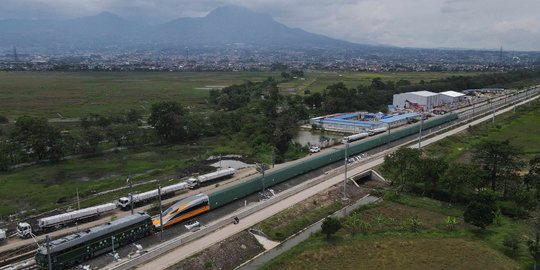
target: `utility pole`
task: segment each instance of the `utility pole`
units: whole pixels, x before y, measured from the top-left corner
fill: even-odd
[[[112,252],[114,258],[115,249],[114,240],[114,236],[111,236],[112,248]]]
[[[77,187],[76,191],[77,199],[77,209],[80,210],[80,202],[79,191]],[[79,232],[78,223],[78,221],[76,221],[76,228],[77,232]]]
[[[128,176],[126,180],[129,186],[130,192],[129,194],[130,200],[131,213],[133,216],[134,212],[133,197],[132,185],[132,182],[130,176]]]
[[[389,123],[387,123],[387,129],[388,127],[387,134],[387,149],[391,148],[390,147],[390,132],[391,128]]]
[[[490,106],[492,113],[492,122],[494,125],[495,121],[495,113],[493,105],[493,100],[490,101]]]
[[[347,138],[345,148],[344,167],[345,171],[344,174],[343,191],[343,195],[342,199],[343,201],[347,201],[348,199],[346,191],[347,178],[348,160],[348,155],[349,141]]]
[[[419,133],[418,145],[418,149],[421,149],[421,146],[422,132],[424,119],[422,114],[421,119],[421,123]]]
[[[276,148],[272,147],[272,168],[274,168],[275,164],[275,149]]]
[[[158,193],[159,203],[160,221],[160,241],[163,241],[163,219],[162,206],[161,189],[161,185],[158,185]]]
[[[263,198],[266,199],[265,188],[265,164],[263,163],[257,163],[256,166],[257,171],[259,171],[262,175],[262,190]]]
[[[49,235],[46,235],[46,247],[48,259],[48,269],[51,270],[53,269],[52,264],[51,256],[50,251],[50,239]]]

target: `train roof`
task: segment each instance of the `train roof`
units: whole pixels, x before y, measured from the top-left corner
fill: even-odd
[[[167,215],[168,213],[173,211],[184,205],[187,207],[190,204],[198,202],[202,200],[206,200],[208,201],[209,199],[207,195],[203,193],[199,193],[199,194],[188,197],[177,202],[163,212],[163,215]]]
[[[76,233],[51,241],[49,245],[49,248],[52,253],[59,251],[99,237],[103,236],[120,229],[129,226],[139,223],[147,219],[151,219],[149,215],[145,213],[138,213],[133,215],[132,215],[121,218],[104,224]],[[47,254],[47,248],[45,244],[39,248],[38,252],[45,255]]]

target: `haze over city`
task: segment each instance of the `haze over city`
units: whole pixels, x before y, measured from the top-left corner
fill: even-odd
[[[295,0],[288,1],[250,0],[195,1],[147,0],[134,1],[108,0],[87,1],[83,0],[4,0],[0,9],[0,19],[49,19],[62,20],[95,15],[104,12],[111,12],[123,18],[141,23],[154,25],[183,17],[203,17],[216,8],[228,5],[239,6],[270,15],[278,21],[290,27],[298,27],[310,32],[356,43],[379,44],[404,47],[498,49],[502,46],[505,50],[520,51],[540,50],[540,20],[536,13],[540,8],[540,2],[535,0],[506,1],[502,0],[416,0],[412,1],[390,0],[357,0],[317,1]]]

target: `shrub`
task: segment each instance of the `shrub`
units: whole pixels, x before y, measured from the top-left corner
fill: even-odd
[[[503,214],[508,216],[510,217],[514,217],[523,218],[528,216],[528,214],[527,210],[522,207],[519,206],[516,202],[512,201],[498,201],[498,206]]]
[[[422,224],[421,220],[416,216],[410,218],[408,224],[409,222],[409,227],[411,231],[411,232],[415,232],[415,233],[420,231]]]
[[[330,236],[336,233],[342,226],[340,221],[336,218],[331,217],[327,217],[323,222],[321,226],[323,234],[324,234],[328,237],[326,238],[330,238]]]
[[[456,226],[458,223],[456,218],[448,216],[444,221],[444,224],[447,230],[451,231],[455,230]]]
[[[492,224],[495,215],[493,211],[492,206],[479,202],[473,201],[468,205],[466,210],[463,215],[465,222],[481,228],[481,229],[485,229],[488,225]]]
[[[509,232],[504,238],[502,245],[509,251],[511,255],[515,256],[518,252],[520,243],[520,238],[518,234],[514,232]]]

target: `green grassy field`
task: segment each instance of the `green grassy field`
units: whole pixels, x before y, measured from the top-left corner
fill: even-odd
[[[365,233],[355,233],[345,227],[329,240],[322,234],[317,234],[264,265],[261,269],[406,269],[519,269],[528,267],[532,262],[523,243],[517,255],[507,256],[501,242],[505,234],[511,231],[518,231],[522,235],[526,233],[526,226],[510,219],[503,219],[502,225],[492,225],[484,233],[464,223],[461,218],[462,212],[459,208],[442,206],[440,202],[430,199],[402,195],[393,202],[385,201],[376,205],[365,206],[354,212],[367,224]],[[458,224],[451,230],[447,228],[444,221],[448,216],[456,216]],[[414,217],[420,221],[420,229],[416,232],[411,231],[410,219]],[[344,218],[343,223],[348,222]]]
[[[28,210],[35,209],[34,213],[74,203],[75,190],[78,188],[83,200],[83,206],[114,200],[120,195],[124,196],[127,191],[113,193],[98,197],[92,197],[91,194],[97,192],[125,186],[125,180],[128,175],[134,176],[135,182],[159,178],[168,179],[175,176],[177,171],[198,163],[197,157],[206,157],[215,145],[210,139],[202,141],[195,145],[151,146],[99,155],[93,157],[68,160],[53,164],[42,164],[7,172],[0,173],[0,216],[12,214],[20,210]],[[135,191],[143,191],[153,188],[152,186],[139,186]]]
[[[254,81],[261,81],[269,77],[280,79],[280,72],[120,72],[0,72],[0,114],[12,118],[24,115],[30,115],[52,117],[79,117],[92,113],[100,113],[104,114],[124,112],[132,108],[148,110],[152,103],[165,100],[175,100],[198,109],[205,108],[209,90],[200,88],[215,86],[225,86],[241,83],[247,80]],[[306,89],[313,91],[321,91],[331,84],[342,82],[351,87],[355,87],[361,84],[369,84],[373,78],[380,77],[384,80],[392,80],[407,79],[414,83],[422,80],[426,81],[446,77],[452,75],[474,75],[478,73],[359,73],[307,72],[305,80],[296,79],[290,82],[279,84],[280,88],[296,87],[298,93],[302,93]]]
[[[423,149],[433,156],[441,157],[448,161],[467,161],[470,156],[470,151],[475,144],[485,139],[508,140],[514,145],[520,148],[525,159],[527,160],[540,153],[540,123],[540,101],[537,100],[525,106],[518,107],[515,113],[509,112],[497,117],[495,125],[489,122],[473,127],[469,131],[449,137]]]

